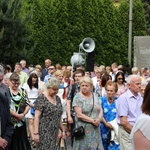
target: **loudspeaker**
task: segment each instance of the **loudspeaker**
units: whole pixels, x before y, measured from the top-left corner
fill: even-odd
[[[87,64],[86,67],[86,71],[93,72],[94,70],[95,56],[95,51],[91,51],[93,52],[88,53],[86,63]]]
[[[71,56],[71,61],[70,61],[73,67],[78,67],[76,66],[84,65],[85,64],[85,60],[82,56],[86,55],[83,53],[74,53],[72,57]]]
[[[81,44],[80,42],[79,48],[83,50],[88,53],[92,52],[93,51],[95,47],[95,43],[93,39],[89,37],[85,38],[82,42]]]

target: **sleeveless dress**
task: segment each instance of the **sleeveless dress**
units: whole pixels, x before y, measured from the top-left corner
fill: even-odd
[[[117,97],[115,97],[115,99],[113,103],[111,105],[108,101],[106,96],[104,96],[100,98],[101,103],[103,111],[103,117],[105,118],[106,122],[108,122],[113,121],[116,117],[116,103]],[[100,126],[101,134],[103,145],[105,150],[120,150],[120,145],[115,143],[116,142],[112,141],[107,142],[109,138],[109,129],[105,126],[103,122],[102,122]]]
[[[58,149],[56,147],[57,138],[60,125],[60,123],[62,112],[62,107],[60,98],[57,95],[56,98],[56,105],[55,105],[48,101],[44,94],[42,94],[37,98],[35,106],[34,105],[35,110],[40,110],[38,111],[42,112],[41,117],[39,123],[39,130],[40,142],[37,146],[36,150],[54,150]]]

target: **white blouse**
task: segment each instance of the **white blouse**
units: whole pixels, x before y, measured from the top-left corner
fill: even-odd
[[[132,142],[132,146],[133,150],[134,150],[134,141],[133,136],[134,138],[134,133],[138,131],[139,129],[145,137],[146,139],[150,141],[150,126],[149,128],[150,124],[150,116],[145,114],[141,114],[138,118],[132,129],[130,136]]]

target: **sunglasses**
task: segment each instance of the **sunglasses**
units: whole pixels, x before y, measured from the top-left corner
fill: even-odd
[[[118,78],[118,80],[123,80],[123,78]]]
[[[13,85],[19,85],[21,83],[19,82],[15,82],[11,81]]]

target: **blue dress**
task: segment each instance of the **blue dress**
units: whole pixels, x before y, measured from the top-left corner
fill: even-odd
[[[104,96],[100,98],[101,104],[103,111],[103,117],[105,118],[106,122],[109,122],[115,119],[116,117],[116,98],[117,100],[116,96],[115,99],[113,103],[111,105],[108,101],[106,96]],[[105,150],[120,150],[120,145],[115,143],[114,141],[110,141],[110,143],[107,143],[107,141],[109,134],[109,130],[102,122],[100,126],[102,141],[104,149]]]

